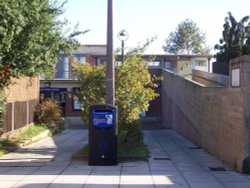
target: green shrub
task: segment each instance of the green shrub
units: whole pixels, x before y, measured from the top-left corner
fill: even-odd
[[[5,111],[6,101],[6,97],[3,91],[0,91],[0,114],[3,114]]]
[[[77,96],[82,105],[82,118],[83,122],[88,122],[89,114],[89,107],[94,104],[100,103],[104,103],[105,101],[105,67],[103,66],[91,66],[91,65],[86,63],[86,64],[75,63],[74,65],[74,69],[73,70],[79,81],[80,87],[80,91],[77,92]]]
[[[125,143],[134,143],[133,141],[139,144],[142,139],[140,128],[140,123],[136,121],[140,118],[139,116],[140,112],[147,110],[149,106],[149,102],[155,99],[158,95],[155,90],[158,87],[157,82],[162,78],[158,77],[154,77],[150,74],[147,66],[148,62],[143,59],[142,56],[146,48],[150,43],[150,41],[142,47],[130,50],[127,54],[122,64],[115,69],[115,104],[118,108],[118,115],[119,135]],[[98,103],[105,103],[105,91],[106,87],[105,76],[105,67],[101,66],[92,66],[88,64],[82,64],[75,62],[73,65],[74,74],[78,80],[81,89],[77,93],[78,98],[82,105],[83,114],[82,115],[84,121],[88,120],[88,112],[89,106]]]
[[[0,138],[0,156],[1,156],[9,152],[13,151],[18,148],[17,144],[10,140],[2,138]]]
[[[119,142],[121,143],[135,145],[139,144],[139,145],[143,143],[143,136],[141,130],[141,120],[139,119],[132,122],[125,124],[120,125],[119,128]]]
[[[50,99],[46,99],[41,102],[41,103],[38,107],[36,112],[37,118],[38,123],[45,124],[51,127],[55,127],[60,120],[62,115],[62,109],[58,101]]]
[[[7,100],[6,102],[6,97],[3,91],[0,90],[0,134],[2,134],[2,129],[1,131],[3,124],[3,120],[4,114],[6,110],[6,106]]]

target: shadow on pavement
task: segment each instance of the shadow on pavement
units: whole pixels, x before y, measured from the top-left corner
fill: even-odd
[[[161,188],[165,187],[180,188],[193,188],[197,187],[202,188],[219,188],[232,187],[249,188],[250,182],[250,176],[240,174],[233,171],[221,162],[175,132],[176,131],[165,129],[159,124],[159,129],[154,125],[149,124],[143,126],[143,131],[145,144],[148,145],[150,152],[150,158],[146,161],[123,161],[115,166],[88,166],[87,161],[72,161],[70,157],[88,142],[88,130],[76,129],[66,130],[60,134],[56,135],[52,138],[47,138],[41,141],[22,148],[12,153],[10,153],[0,158],[0,187],[33,188],[62,188],[66,187],[73,188],[86,188],[90,187],[113,188],[133,187],[138,188]],[[224,167],[226,171],[211,171],[208,167]]]

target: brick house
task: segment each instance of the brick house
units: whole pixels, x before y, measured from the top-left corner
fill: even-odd
[[[72,77],[72,66],[69,57],[64,53],[60,53],[60,60],[56,66],[56,72],[54,80],[46,80],[40,77],[40,85],[41,83],[40,92],[40,97],[45,98],[50,97],[59,101],[60,101],[61,105],[63,108],[63,113],[66,118],[70,123],[74,125],[78,125],[82,124],[81,119],[81,112],[80,105],[74,92],[79,88],[78,82]],[[73,50],[72,55],[81,63],[87,62],[93,65],[106,63],[105,62],[106,50],[106,45],[85,45],[77,50]]]
[[[40,89],[41,97],[51,97],[60,101],[63,108],[66,119],[70,121],[72,125],[78,125],[82,124],[81,119],[81,115],[80,106],[74,93],[79,87],[77,82],[72,76],[72,69],[69,58],[65,53],[60,53],[61,58],[56,67],[56,74],[54,79],[50,81],[42,79],[40,81],[41,87]],[[144,55],[143,58],[148,59],[151,57],[154,57],[154,61],[149,63],[150,73],[160,76],[161,74],[161,68],[165,68],[170,70],[178,74],[182,75],[186,75],[191,74],[191,69],[196,69],[205,71],[209,71],[210,63],[211,56],[185,55]],[[78,50],[74,50],[72,53],[77,60],[81,63],[87,62],[93,65],[106,65],[106,45],[85,45]],[[158,97],[155,101],[151,102],[149,110],[146,114],[148,116],[160,116],[161,97]],[[117,62],[119,62],[121,58],[120,56],[117,56]],[[159,87],[156,91],[160,93],[161,89]],[[70,91],[71,95],[67,95]]]

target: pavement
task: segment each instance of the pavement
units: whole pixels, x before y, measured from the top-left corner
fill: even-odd
[[[72,161],[70,157],[88,142],[88,131],[83,129],[79,130],[75,129],[69,129],[51,138],[46,138],[38,142],[19,149],[0,158],[0,188],[7,188],[84,188],[124,188],[128,187],[139,188],[250,188],[250,176],[241,174],[234,171],[225,164],[181,136],[172,130],[162,129],[152,129],[143,131],[145,143],[148,145],[151,155],[148,161],[124,161],[115,166],[88,166],[88,161]]]

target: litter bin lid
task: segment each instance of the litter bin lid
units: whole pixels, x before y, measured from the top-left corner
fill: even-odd
[[[93,110],[92,113],[92,125],[99,128],[108,128],[114,126],[115,122],[115,111],[113,110]]]

